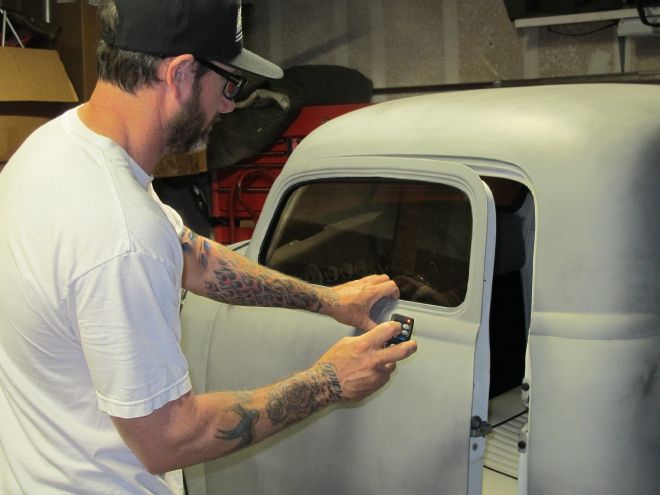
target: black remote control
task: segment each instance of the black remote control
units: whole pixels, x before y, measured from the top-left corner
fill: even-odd
[[[392,338],[386,342],[385,347],[392,345],[399,344],[407,341],[411,339],[414,323],[414,319],[411,317],[395,313],[391,315],[391,320],[401,323],[401,332],[396,336]]]

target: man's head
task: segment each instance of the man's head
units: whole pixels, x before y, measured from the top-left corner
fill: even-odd
[[[183,67],[194,79],[190,93],[178,88],[172,93],[189,95],[179,97],[178,108],[167,121],[165,139],[167,152],[182,152],[203,149],[207,141],[215,113],[225,113],[233,109],[232,100],[241,84],[240,77],[231,73],[235,68],[274,79],[283,75],[278,66],[243,48],[242,37],[241,4],[239,0],[101,0],[97,13],[102,38],[97,50],[98,78],[134,95],[143,87],[153,87],[162,83],[169,86],[179,84],[178,67]],[[201,79],[210,71],[215,72],[220,79],[220,86]],[[218,87],[222,90],[214,97]]]
[[[126,91],[133,92],[141,86],[159,81],[157,74],[158,66],[163,58],[190,53],[199,59],[215,62],[251,73],[272,78],[282,77],[282,70],[274,64],[243,48],[241,9],[241,0],[101,0],[98,15],[102,39],[97,52],[99,78],[117,85]],[[207,72],[204,66],[199,74]]]

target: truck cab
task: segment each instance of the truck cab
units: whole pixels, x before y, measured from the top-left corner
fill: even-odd
[[[657,415],[660,402],[660,220],[660,87],[649,85],[586,84],[492,89],[424,95],[375,104],[329,121],[303,140],[293,153],[269,193],[251,240],[231,246],[252,260],[315,284],[330,286],[373,273],[387,273],[400,286],[401,298],[377,302],[372,317],[380,323],[398,312],[414,317],[418,353],[399,365],[390,383],[360,404],[330,408],[261,443],[221,459],[185,470],[190,494],[513,494],[656,494],[660,488],[660,422]],[[182,306],[183,343],[195,392],[255,388],[310,366],[336,339],[359,332],[318,314],[283,309],[234,307],[189,294]]]

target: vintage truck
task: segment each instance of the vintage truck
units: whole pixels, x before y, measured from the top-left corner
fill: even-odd
[[[294,152],[270,192],[251,241],[232,246],[253,260],[317,284],[332,285],[370,273],[387,273],[400,284],[402,299],[380,301],[373,312],[378,321],[388,320],[394,311],[414,317],[418,353],[399,366],[389,385],[364,402],[323,412],[264,442],[230,456],[185,470],[190,494],[374,495],[403,494],[657,495],[660,488],[660,87],[651,85],[588,84],[491,89],[417,96],[373,105],[327,122],[306,138]],[[257,387],[311,365],[334,341],[355,331],[323,316],[300,311],[233,307],[188,294],[182,310],[183,342],[196,392]]]

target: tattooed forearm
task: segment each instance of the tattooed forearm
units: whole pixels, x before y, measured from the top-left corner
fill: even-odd
[[[310,369],[295,375],[281,382],[266,390],[265,400],[265,410],[272,426],[286,426],[305,418],[329,404],[344,400],[335,365],[331,363],[320,363]],[[236,443],[232,447],[233,451],[246,447],[257,441],[257,434],[256,427],[260,417],[260,408],[264,406],[260,400],[254,401],[255,397],[254,392],[235,392],[231,394],[236,400],[231,406],[225,409],[225,418],[229,418],[221,427],[217,425],[215,437],[219,439]],[[236,427],[227,430],[226,424],[232,425],[238,416]]]
[[[217,428],[216,437],[225,440],[240,440],[233,450],[237,450],[247,446],[253,443],[255,438],[255,426],[259,417],[259,411],[254,409],[247,409],[237,402],[228,410],[238,415],[240,419],[238,424],[235,428],[228,430]]]
[[[198,294],[229,304],[253,306],[281,307],[319,312],[324,308],[339,305],[334,292],[330,289],[316,287],[296,278],[288,276],[260,265],[252,261],[186,229],[181,239],[181,245],[184,256],[184,287]]]
[[[305,418],[328,404],[342,400],[342,389],[336,374],[336,367],[330,363],[321,363],[313,368],[284,381],[278,385],[268,394],[266,410],[268,417],[273,425],[283,424],[287,425]]]
[[[321,309],[322,303],[318,290],[312,286],[296,279],[274,272],[258,265],[246,267],[249,262],[245,259],[245,266],[241,266],[241,261],[217,257],[217,264],[213,272],[214,280],[206,280],[204,284],[207,297],[231,304],[304,309],[317,312]]]

